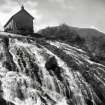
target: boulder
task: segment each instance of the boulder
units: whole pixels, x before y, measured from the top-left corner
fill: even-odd
[[[46,63],[45,66],[48,71],[49,71],[50,75],[52,75],[54,73],[61,82],[63,80],[61,74],[61,69],[57,63],[57,61],[55,57],[53,56],[54,57],[50,57]],[[53,72],[53,73],[52,74],[52,72]]]
[[[56,68],[58,66],[56,58],[53,56],[49,58],[46,63],[45,66],[47,70],[51,70],[52,68],[52,70]]]

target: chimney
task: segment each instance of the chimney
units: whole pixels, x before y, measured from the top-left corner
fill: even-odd
[[[22,4],[21,9],[24,10],[24,6]]]

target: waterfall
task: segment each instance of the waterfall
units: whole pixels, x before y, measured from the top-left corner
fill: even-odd
[[[3,91],[3,97],[8,103],[8,101],[13,103],[16,105],[104,105],[104,98],[105,98],[103,94],[104,92],[104,74],[102,77],[101,72],[105,73],[104,71],[105,67],[90,60],[85,51],[76,48],[64,43],[59,42],[47,41],[39,41],[26,38],[22,39],[14,38],[9,38],[9,45],[7,49],[5,49],[9,52],[4,51],[2,43],[0,48],[1,50],[0,54],[4,53],[9,53],[10,57],[10,62],[13,62],[12,70],[3,66],[3,57],[0,61],[0,75],[2,84],[1,88]],[[46,65],[51,66],[53,62],[48,62],[52,57],[55,61],[55,67],[48,69]],[[100,88],[102,91],[100,94],[96,91]],[[99,88],[95,88],[96,85],[99,84]],[[7,54],[3,55],[4,59]],[[97,84],[93,84],[93,82],[96,82]],[[98,71],[95,70],[96,67]]]

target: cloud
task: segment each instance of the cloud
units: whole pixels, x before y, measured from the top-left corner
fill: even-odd
[[[56,2],[61,3],[65,3],[65,0],[48,0],[51,2]]]
[[[105,10],[105,0],[23,0],[24,2],[25,9],[32,15],[35,17],[35,27],[41,28],[45,26],[56,25],[63,23],[66,23],[71,26],[85,27],[89,27],[94,26],[101,30],[105,32]],[[16,1],[17,0],[0,0],[0,22],[3,24],[14,14],[21,9],[20,8],[20,7]]]
[[[6,2],[6,0],[0,0],[0,5],[4,5]]]

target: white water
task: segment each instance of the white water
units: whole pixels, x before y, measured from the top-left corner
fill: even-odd
[[[5,100],[9,101],[15,104],[16,105],[72,105],[70,104],[77,105],[87,105],[85,99],[88,99],[92,101],[94,105],[97,105],[95,101],[96,99],[100,101],[100,100],[92,88],[90,84],[87,83],[85,79],[80,73],[81,72],[73,71],[72,72],[72,68],[68,67],[66,63],[63,60],[53,53],[48,49],[41,45],[35,42],[30,43],[29,44],[27,40],[21,41],[17,39],[10,39],[10,43],[9,50],[13,58],[13,60],[16,65],[18,69],[18,71],[14,70],[15,71],[9,71],[5,69],[7,68],[2,67],[2,61],[0,61],[0,65],[1,70],[0,71],[0,75],[2,75],[1,79],[2,83],[2,87],[4,92],[3,96]],[[76,48],[59,42],[47,42],[55,46],[60,49],[61,49],[67,54],[71,56],[77,61],[79,65],[83,65],[85,60],[86,62],[90,64],[95,64],[94,62],[90,61],[88,56],[87,56],[85,51]],[[51,75],[50,75],[49,71],[45,68],[45,64],[49,58],[49,57],[54,56],[55,56],[56,59],[59,67],[61,68],[62,72],[61,77],[63,77],[63,81],[60,81],[56,75],[55,74]],[[97,79],[99,79],[102,83],[104,86],[104,81],[99,77],[96,74]],[[105,66],[99,66],[103,71],[104,67]],[[2,72],[3,70],[4,74]],[[19,94],[22,93],[22,95]]]

